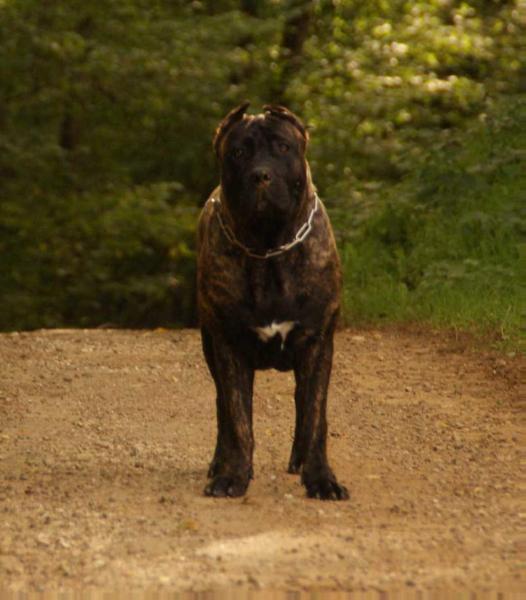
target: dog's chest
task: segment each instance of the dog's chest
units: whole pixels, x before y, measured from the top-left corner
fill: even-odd
[[[285,321],[279,322],[273,321],[268,325],[253,328],[253,329],[261,341],[266,343],[272,340],[274,337],[279,336],[281,343],[281,348],[283,349],[285,345],[287,337],[290,332],[297,324],[295,321]]]
[[[296,294],[299,281],[287,271],[269,263],[259,265],[250,273],[251,291],[254,314],[256,324],[251,327],[261,341],[265,343],[272,341],[276,338],[280,339],[282,349],[290,332],[299,324],[296,306]]]

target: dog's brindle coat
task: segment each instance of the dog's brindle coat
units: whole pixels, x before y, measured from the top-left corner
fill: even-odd
[[[218,432],[215,453],[210,466],[205,494],[213,496],[240,496],[244,494],[253,475],[252,460],[254,445],[252,422],[252,395],[255,369],[294,370],[296,382],[295,400],[296,412],[295,432],[288,469],[291,474],[300,472],[309,497],[325,499],[347,499],[347,489],[338,483],[327,461],[326,439],[327,435],[326,406],[333,351],[333,337],[339,305],[341,282],[340,264],[331,227],[325,210],[317,198],[305,157],[308,133],[297,117],[282,107],[266,106],[264,114],[248,117],[246,103],[229,112],[216,131],[214,146],[221,165],[221,183],[204,206],[198,228],[198,304],[204,353],[216,386]],[[276,256],[260,259],[268,250],[290,242],[308,219],[317,201],[317,208],[312,217],[312,230],[302,242]]]

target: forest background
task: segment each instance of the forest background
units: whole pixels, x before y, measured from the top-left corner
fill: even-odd
[[[308,154],[316,185],[331,214],[344,267],[343,323],[420,322],[483,333],[515,345],[524,336],[526,231],[526,2],[522,0],[367,0],[210,0],[206,1],[142,0],[0,0],[0,330],[93,326],[163,327],[195,324],[195,228],[198,211],[219,179],[210,141],[219,119],[236,104],[247,98],[258,112],[264,103],[284,103],[310,126],[311,142]]]

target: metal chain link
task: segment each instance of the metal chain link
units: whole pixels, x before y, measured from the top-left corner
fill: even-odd
[[[266,259],[280,255],[284,253],[304,241],[311,231],[313,218],[318,209],[319,203],[319,197],[315,191],[315,201],[307,220],[298,230],[293,240],[276,248],[267,250],[264,254],[259,254],[247,247],[238,240],[230,227],[222,220],[220,209],[216,211],[217,216],[221,227],[226,237],[232,244],[237,246],[243,250],[248,257],[259,259]],[[210,201],[219,207],[221,203],[220,199],[212,197]]]

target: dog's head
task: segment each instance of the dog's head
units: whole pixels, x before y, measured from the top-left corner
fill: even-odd
[[[308,138],[306,129],[298,117],[284,107],[266,105],[262,114],[251,116],[245,114],[249,104],[245,102],[230,112],[218,126],[214,140],[214,147],[221,166],[221,182],[224,198],[229,211],[238,222],[249,228],[265,227],[266,222],[276,225],[282,222],[290,222],[300,210],[310,184],[305,154]]]

